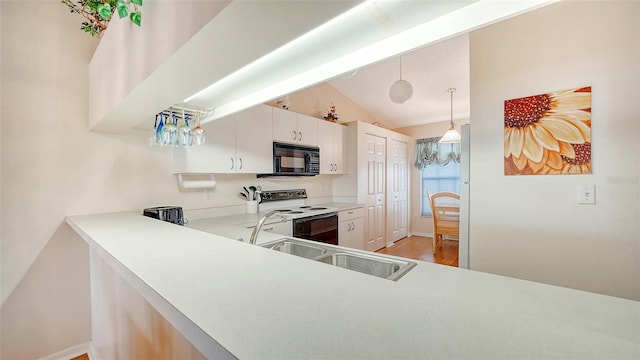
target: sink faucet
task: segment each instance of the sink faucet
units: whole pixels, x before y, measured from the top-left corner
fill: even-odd
[[[255,245],[256,243],[258,234],[265,222],[267,218],[271,217],[273,215],[278,213],[279,212],[274,210],[274,211],[267,212],[258,222],[253,230],[253,231],[250,238],[249,243]]]

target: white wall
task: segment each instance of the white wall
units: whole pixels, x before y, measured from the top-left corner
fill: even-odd
[[[202,191],[179,191],[171,169],[172,159],[168,149],[147,146],[147,131],[115,136],[88,131],[88,65],[97,42],[79,30],[81,18],[56,1],[1,1],[0,5],[1,19],[1,157],[1,293],[2,301],[0,359],[34,359],[88,341],[90,337],[88,247],[63,221],[67,215],[125,211],[139,211],[148,206],[177,205],[190,209],[244,204],[236,195],[243,185],[260,184],[266,190],[306,187],[310,197],[331,196],[331,177],[323,176],[303,180],[256,179],[254,175],[220,175],[211,199],[206,200]],[[149,126],[151,130],[153,117],[150,113]]]
[[[640,300],[640,214],[639,209],[640,141],[640,94],[638,85],[640,81],[640,3],[625,1],[564,1],[473,32],[470,37],[471,75],[471,171],[470,264],[472,269],[627,298]],[[589,85],[592,86],[592,175],[503,176],[503,100]],[[577,205],[575,188],[580,184],[595,184],[597,205]]]

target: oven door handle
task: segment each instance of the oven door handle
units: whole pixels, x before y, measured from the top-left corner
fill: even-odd
[[[337,217],[337,213],[336,212],[332,212],[327,214],[314,215],[307,217],[306,217],[295,219],[293,219],[298,221],[296,222],[305,222],[309,221],[314,220],[329,218],[335,216]]]

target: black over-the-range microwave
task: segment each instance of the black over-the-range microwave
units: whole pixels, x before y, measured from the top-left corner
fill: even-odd
[[[269,174],[258,174],[257,177],[276,176],[314,176],[319,174],[320,168],[320,151],[318,147],[273,142],[273,173]]]

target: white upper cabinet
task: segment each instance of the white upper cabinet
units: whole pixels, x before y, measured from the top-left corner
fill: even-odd
[[[318,119],[313,117],[301,114],[297,114],[297,124],[299,136],[299,142],[302,144],[307,145],[318,146],[318,130],[317,125],[319,121]]]
[[[305,145],[318,146],[318,132],[317,127],[318,119],[309,116],[278,108],[273,108],[273,141]]]
[[[346,168],[344,160],[343,147],[343,142],[345,127],[341,125],[322,120],[318,120],[318,143],[320,150],[320,174],[342,174],[346,173]]]
[[[264,105],[259,105],[236,114],[235,138],[236,142],[236,158],[237,156],[236,172],[245,173],[269,173],[273,172],[273,161],[272,126],[272,107]]]
[[[174,173],[270,173],[273,169],[272,143],[271,136],[272,121],[271,106],[260,105],[227,117],[202,125],[206,132],[206,143],[201,146],[193,146],[189,148],[175,148],[174,153]]]
[[[235,115],[220,119],[219,120],[202,125],[206,135],[206,141],[204,145],[185,148],[175,148],[173,151],[174,169],[174,173],[200,173],[204,174],[233,172],[233,168],[235,160]]]
[[[297,113],[278,108],[273,108],[273,141],[293,143],[297,143],[298,136],[297,129]]]

